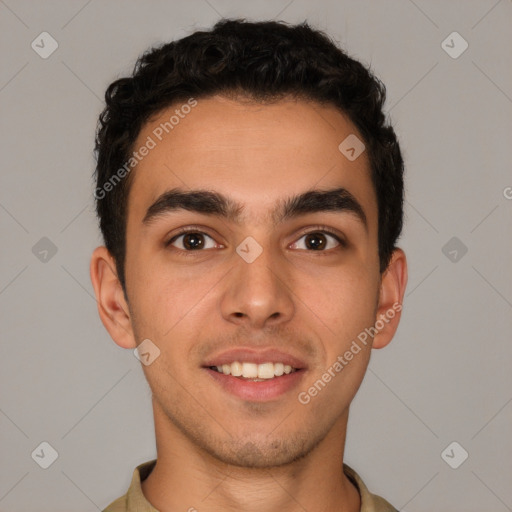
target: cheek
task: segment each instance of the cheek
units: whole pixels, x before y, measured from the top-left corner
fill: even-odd
[[[208,272],[193,266],[189,267],[172,265],[167,261],[147,257],[144,264],[144,255],[137,259],[134,258],[132,268],[136,270],[131,273],[131,284],[130,288],[133,307],[133,313],[132,318],[136,324],[137,331],[144,337],[161,341],[165,345],[172,346],[174,350],[179,350],[179,343],[170,344],[170,340],[184,336],[193,337],[195,327],[204,323],[205,307],[209,302],[209,298],[222,274],[214,271]],[[151,260],[151,264],[146,263]]]
[[[341,268],[311,275],[302,274],[301,278],[302,282],[301,291],[297,293],[303,303],[305,310],[309,310],[312,321],[316,322],[329,340],[335,343],[342,343],[350,337],[355,336],[365,328],[374,323],[377,304],[378,290],[378,280],[362,267],[352,266],[348,268]]]
[[[365,330],[374,324],[375,320],[377,289],[376,283],[366,273],[348,269],[345,273],[341,272],[335,276],[331,274],[329,281],[322,287],[318,279],[312,280],[308,295],[304,302],[308,306],[302,310],[308,313],[307,318],[302,318],[303,322],[318,335],[323,354],[317,365],[312,368],[311,376],[305,384],[298,398],[301,404],[309,403],[311,416],[325,417],[325,411],[329,410],[332,417],[339,415],[350,403],[362,382],[370,357],[371,341]]]

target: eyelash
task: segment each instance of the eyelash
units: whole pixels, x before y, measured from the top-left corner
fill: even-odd
[[[329,254],[337,249],[345,249],[349,246],[344,238],[336,232],[326,226],[319,225],[311,227],[301,233],[297,240],[298,240],[307,235],[320,233],[332,236],[341,246],[325,251],[316,251],[310,250],[305,252],[316,252],[324,255]],[[165,242],[165,246],[168,247],[179,237],[188,233],[194,233],[206,235],[213,239],[215,238],[205,231],[203,227],[199,226],[190,226],[182,229],[175,233],[169,241]],[[197,252],[204,252],[204,250],[192,251],[183,251],[185,250],[174,248],[179,252],[184,253],[184,257],[195,257]]]
[[[335,239],[340,245],[337,247],[332,249],[320,251],[306,250],[306,252],[312,252],[318,253],[322,255],[328,255],[337,249],[346,249],[348,246],[348,244],[344,238],[339,234],[335,231],[326,226],[321,225],[317,225],[308,228],[301,232],[297,240],[299,240],[307,235],[320,233],[329,235]]]

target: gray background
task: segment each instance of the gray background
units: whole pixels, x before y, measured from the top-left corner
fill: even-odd
[[[2,63],[0,74],[1,156],[0,220],[2,233],[0,288],[1,323],[0,384],[0,511],[98,511],[126,491],[135,466],[156,456],[149,388],[133,352],[115,346],[99,320],[88,270],[91,251],[101,243],[93,211],[93,137],[105,87],[117,77],[130,72],[137,56],[149,46],[187,35],[195,29],[208,28],[221,16],[308,22],[332,35],[350,53],[370,66],[388,87],[387,107],[401,141],[407,169],[406,225],[401,244],[408,256],[410,273],[402,323],[392,344],[373,353],[369,370],[352,407],[345,461],[358,471],[370,489],[406,512],[512,511],[512,406],[511,337],[512,277],[510,269],[512,213],[511,135],[512,117],[512,4],[511,0],[451,1],[404,0],[388,1],[276,1],[194,0],[186,2],[156,1],[30,1],[0,0],[0,31]],[[30,46],[43,30],[49,32],[60,46],[48,59],[41,58]],[[45,471],[30,455],[45,440],[58,452],[58,459]],[[440,455],[455,440],[470,454],[458,469],[452,469]],[[440,44],[455,30],[470,44],[458,58],[451,58]],[[452,462],[460,459],[460,447],[449,453]],[[45,253],[49,246],[46,236],[58,251]],[[460,41],[444,43],[460,50]]]

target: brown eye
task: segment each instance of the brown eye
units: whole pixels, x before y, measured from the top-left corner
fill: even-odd
[[[340,239],[336,235],[325,232],[311,232],[302,236],[299,240],[292,245],[292,248],[297,249],[302,249],[312,251],[324,252],[326,250],[335,248],[344,245]]]
[[[215,244],[214,240],[209,236],[204,233],[198,232],[188,232],[177,236],[171,239],[168,245],[172,245],[176,247],[181,250],[188,251],[194,251],[201,250],[205,248],[214,248]]]
[[[315,233],[306,235],[305,240],[305,244],[308,249],[319,250],[323,249],[327,246],[327,242],[326,237],[323,233]]]

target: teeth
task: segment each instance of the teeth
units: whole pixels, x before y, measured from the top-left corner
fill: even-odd
[[[231,374],[236,377],[242,376],[243,368],[241,363],[237,362],[233,362],[231,365]]]
[[[258,365],[253,363],[242,363],[242,376],[245,378],[257,378],[258,376]]]
[[[274,374],[275,376],[279,376],[283,375],[284,371],[284,367],[283,363],[275,363],[274,366]]]
[[[266,379],[273,378],[274,376],[274,367],[273,363],[266,363],[258,365],[258,378],[262,379]]]
[[[291,366],[278,362],[274,363],[270,362],[259,364],[235,361],[233,363],[215,367],[219,373],[241,377],[258,381],[269,379],[291,373],[297,371]]]

